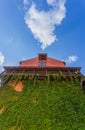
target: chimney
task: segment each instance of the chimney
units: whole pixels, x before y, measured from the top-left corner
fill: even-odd
[[[38,56],[38,60],[41,61],[46,61],[47,59],[47,53],[39,53]]]

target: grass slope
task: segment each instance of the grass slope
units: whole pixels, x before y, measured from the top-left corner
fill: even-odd
[[[8,86],[4,86],[4,87],[0,89],[0,108],[3,108],[4,106],[4,109],[2,113],[0,113],[0,130],[85,130],[85,94],[84,94],[80,85],[77,81],[75,82],[68,81],[66,82],[60,82],[56,81],[51,83],[47,83],[46,81],[43,81],[35,84],[27,82],[24,82],[24,88],[22,92],[20,93],[13,90],[12,89],[12,88]]]

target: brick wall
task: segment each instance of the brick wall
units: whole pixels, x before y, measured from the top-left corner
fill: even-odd
[[[66,67],[65,62],[62,62],[62,61],[51,58],[48,57],[46,61],[39,61],[38,58],[38,57],[34,58],[28,60],[22,61],[20,62],[20,66],[24,66],[33,67],[37,67],[38,66],[38,62],[42,62],[46,62],[46,66],[53,67]]]

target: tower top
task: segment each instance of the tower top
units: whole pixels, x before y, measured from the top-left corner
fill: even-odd
[[[39,53],[38,55],[38,59],[41,60],[47,60],[47,53]]]

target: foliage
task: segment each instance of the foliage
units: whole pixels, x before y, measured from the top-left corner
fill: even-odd
[[[55,81],[51,81],[49,82],[45,80],[46,81],[41,81],[39,82],[35,80],[34,83],[27,81],[23,81],[23,85],[24,87],[22,92],[20,93],[15,91],[10,87],[6,85],[0,89],[0,107],[1,109],[4,105],[4,109],[3,111],[0,115],[0,130],[84,130],[85,128],[85,95],[79,82],[77,81],[79,80],[73,81],[61,81],[61,82],[57,80]],[[60,78],[56,75],[54,75],[54,78]]]

